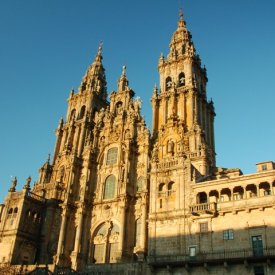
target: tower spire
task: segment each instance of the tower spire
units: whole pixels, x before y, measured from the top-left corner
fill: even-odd
[[[126,87],[127,89],[129,83],[127,78],[126,75],[126,67],[124,64],[122,68],[122,73],[120,79],[118,81],[118,91],[122,91],[126,90]]]
[[[104,43],[100,42],[98,50],[94,60],[92,64],[90,65],[83,78],[79,89],[81,93],[82,92],[86,91],[95,92],[100,95],[101,95],[105,100],[107,96],[107,92],[106,83],[107,85],[105,74],[105,70],[102,63],[102,48],[103,44]]]

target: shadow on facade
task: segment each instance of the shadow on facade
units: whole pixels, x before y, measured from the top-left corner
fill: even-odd
[[[227,230],[219,231],[215,231],[208,230],[207,223],[198,223],[199,232],[191,234],[183,234],[175,236],[150,238],[149,242],[150,244],[146,262],[151,267],[151,271],[154,274],[162,273],[165,269],[167,274],[253,274],[257,275],[270,274],[275,274],[275,228],[264,225],[235,230],[236,224],[231,227],[229,222]],[[159,230],[159,234],[169,234],[169,228],[163,230]],[[173,225],[170,229],[173,230]]]

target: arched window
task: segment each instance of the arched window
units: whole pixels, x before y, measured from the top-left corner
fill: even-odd
[[[185,75],[183,72],[179,74],[178,85],[180,86],[184,86],[185,84]]]
[[[105,261],[105,241],[108,231],[107,225],[105,223],[98,228],[94,238],[94,243],[93,262],[96,263],[104,263]]]
[[[168,196],[171,196],[174,190],[174,182],[170,182],[168,185]]]
[[[165,84],[167,85],[165,86],[167,91],[168,90],[172,87],[172,81],[171,77],[167,77],[166,80]]]
[[[18,207],[14,208],[14,214],[17,214],[18,212]]]
[[[103,199],[110,199],[114,198],[115,195],[115,191],[116,179],[114,175],[110,175],[106,180],[105,184],[104,193]]]
[[[112,223],[109,223],[101,224],[95,232],[96,232],[93,239],[93,263],[112,263],[117,262],[118,243],[119,237],[118,239],[119,233],[119,227],[111,222]]]
[[[164,190],[164,188],[165,184],[163,183],[162,182],[159,186],[159,192],[163,192]]]
[[[107,157],[106,164],[109,165],[116,164],[117,160],[118,147],[117,149],[116,147],[114,148],[109,149],[107,153]]]
[[[74,108],[71,112],[70,117],[70,121],[74,119],[75,117],[76,110]]]
[[[141,192],[144,188],[144,186],[145,178],[143,177],[139,177],[137,181],[137,192]]]
[[[8,212],[9,215],[13,213],[13,208],[10,208]]]
[[[207,203],[208,199],[207,198],[207,194],[204,192],[199,192],[197,195],[197,199],[198,203],[201,203],[199,204],[203,203]]]
[[[84,104],[81,108],[80,112],[79,113],[79,117],[77,118],[82,119],[83,118],[85,114],[86,107]]]
[[[141,220],[140,218],[136,220],[135,223],[135,246],[137,247],[141,245],[140,241],[141,243]]]

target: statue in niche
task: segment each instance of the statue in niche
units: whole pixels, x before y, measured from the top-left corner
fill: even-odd
[[[116,113],[118,114],[122,114],[123,110],[122,106],[122,102],[118,102],[116,105]]]
[[[173,155],[174,151],[174,142],[171,140],[169,140],[167,146],[167,151],[168,153],[172,153]]]
[[[152,160],[154,161],[158,161],[158,155],[159,151],[158,146],[158,142],[156,142],[153,149],[152,154]]]
[[[136,114],[140,114],[139,113],[141,106],[142,101],[141,100],[138,96],[134,102],[134,109]]]
[[[97,122],[98,124],[102,122],[104,117],[104,108],[101,108],[99,113],[98,114],[98,121]]]
[[[125,139],[130,139],[131,137],[130,131],[128,128],[125,132]]]

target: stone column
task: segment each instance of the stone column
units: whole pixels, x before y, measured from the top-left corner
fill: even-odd
[[[65,129],[62,136],[60,148],[62,149],[60,150],[63,150],[66,142],[66,140],[68,133],[68,129]]]
[[[55,161],[59,152],[60,152],[61,146],[62,137],[63,135],[61,130],[59,128],[57,131],[57,137],[54,150],[53,159],[53,163],[55,163]]]
[[[64,253],[64,242],[66,231],[67,224],[68,218],[67,206],[64,206],[62,213],[62,218],[60,231],[58,243],[56,258],[56,264],[59,264],[61,259],[60,259],[62,254]]]
[[[147,210],[146,212],[147,205],[147,201],[146,203],[147,197],[147,195],[144,195],[142,205],[142,211],[141,228],[141,247],[143,251],[145,251],[146,245],[146,216]]]
[[[123,205],[120,205],[121,216],[120,219],[121,224],[121,228],[119,236],[119,242],[118,251],[120,254],[122,260],[123,254],[124,241],[125,229],[125,224],[126,208],[126,199],[124,199]]]
[[[82,149],[84,144],[86,129],[86,125],[84,124],[82,128],[80,139],[79,143],[78,144],[78,156],[80,156],[82,152]]]
[[[77,228],[75,241],[74,246],[74,252],[79,253],[80,253],[81,247],[82,232],[84,211],[83,207],[85,206],[81,205],[80,207],[81,207],[78,212],[79,219]]]

